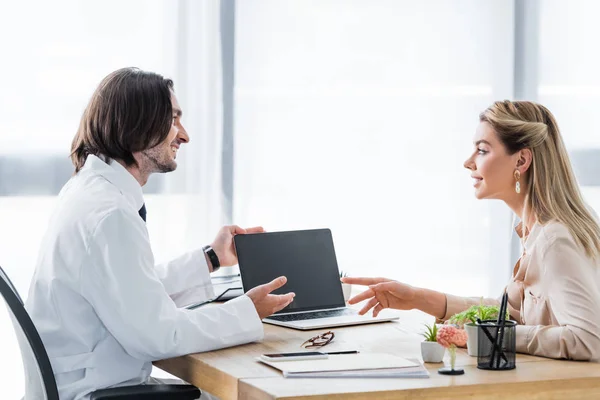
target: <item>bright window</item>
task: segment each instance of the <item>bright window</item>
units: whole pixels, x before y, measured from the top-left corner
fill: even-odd
[[[470,153],[479,113],[500,96],[510,97],[503,82],[510,82],[511,65],[501,58],[512,51],[509,40],[512,15],[505,2],[455,1],[271,1],[258,0],[238,2],[236,11],[235,166],[235,220],[242,225],[263,224],[269,231],[321,227],[332,228],[340,268],[354,275],[384,276],[415,284],[457,293],[486,295],[502,287],[493,274],[508,278],[507,260],[494,249],[508,245],[510,234],[508,211],[494,203],[475,201],[468,171],[462,165]]]

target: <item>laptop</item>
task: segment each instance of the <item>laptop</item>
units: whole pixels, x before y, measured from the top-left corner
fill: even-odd
[[[357,311],[345,306],[331,231],[327,229],[306,230],[237,235],[234,237],[244,292],[283,275],[287,277],[287,284],[272,293],[279,294],[292,292],[296,294],[293,302],[282,310],[264,319],[262,322],[302,330],[306,330],[351,325],[374,323],[395,320],[399,317],[374,316],[369,315],[360,316]]]

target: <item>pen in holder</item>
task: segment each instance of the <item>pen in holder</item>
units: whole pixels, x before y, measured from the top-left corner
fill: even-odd
[[[516,368],[516,322],[511,320],[502,322],[499,324],[493,320],[485,320],[477,322],[478,332],[478,353],[477,366],[479,369],[494,370],[509,370]]]
[[[478,369],[501,370],[515,369],[516,350],[516,321],[506,321],[507,308],[508,304],[508,294],[505,292],[502,297],[500,308],[497,321],[490,320],[482,321],[477,318],[478,334]]]

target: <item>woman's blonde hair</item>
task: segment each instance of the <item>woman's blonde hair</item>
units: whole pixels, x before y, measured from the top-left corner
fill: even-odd
[[[555,220],[566,226],[578,244],[582,246],[588,256],[596,260],[600,254],[600,226],[585,205],[573,172],[570,161],[555,118],[547,108],[539,104],[526,101],[509,101],[496,102],[480,115],[480,122],[489,122],[510,155],[528,147],[532,153],[532,163],[523,177],[527,190],[524,209],[532,212],[540,225]]]

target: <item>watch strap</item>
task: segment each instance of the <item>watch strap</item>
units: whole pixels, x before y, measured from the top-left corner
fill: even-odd
[[[220,264],[218,256],[210,245],[205,245],[202,249],[204,252],[208,257],[211,263],[212,267],[212,272],[216,272],[220,267]]]

